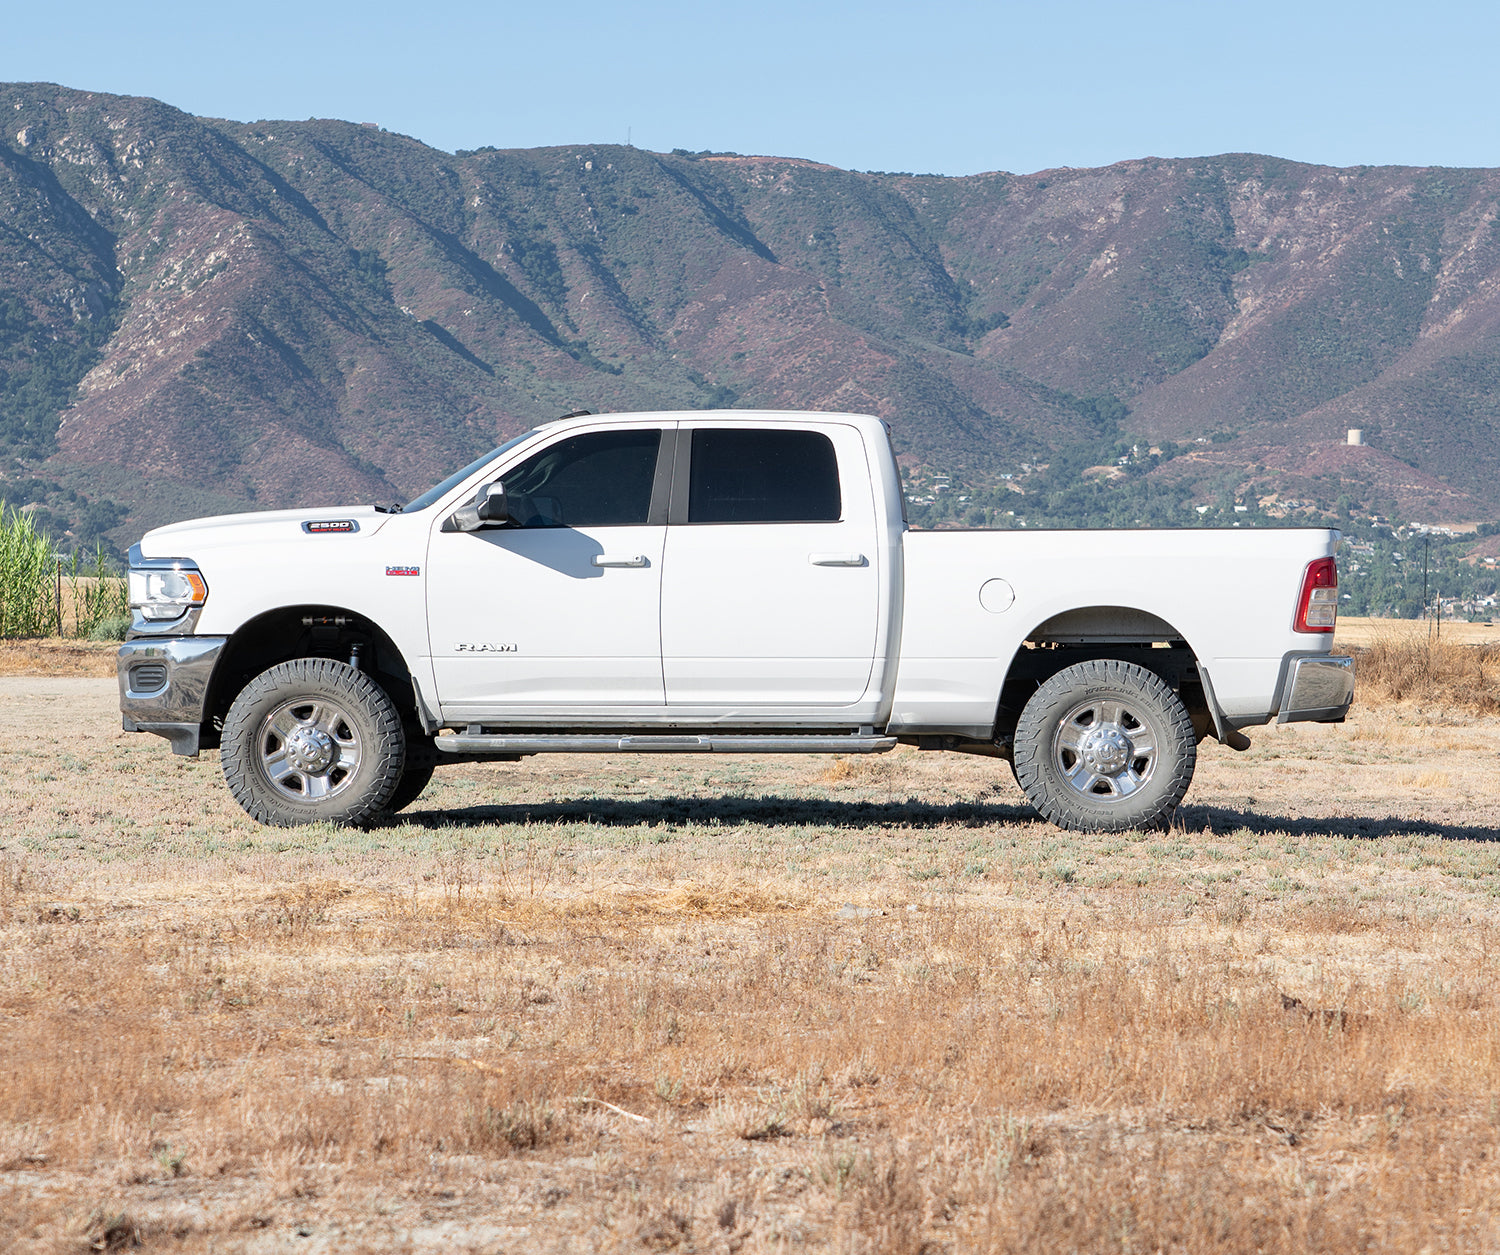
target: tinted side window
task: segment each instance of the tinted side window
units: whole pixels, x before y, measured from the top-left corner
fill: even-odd
[[[697,429],[692,436],[688,521],[694,523],[789,522],[837,522],[841,516],[841,498],[836,456],[831,440],[822,433],[809,431],[753,429]]]
[[[647,524],[661,431],[655,429],[586,433],[560,441],[530,458],[504,476],[508,507],[515,525],[528,528]]]

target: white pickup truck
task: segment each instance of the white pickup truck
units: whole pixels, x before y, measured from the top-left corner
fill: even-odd
[[[1162,823],[1185,796],[1204,736],[1244,749],[1244,727],[1276,720],[1342,721],[1352,699],[1352,660],[1330,654],[1336,607],[1335,533],[1326,529],[909,531],[887,427],[868,415],[739,411],[568,416],[512,439],[400,508],[304,509],[193,520],[150,531],[130,553],[133,621],[118,667],[124,728],[166,736],[180,755],[218,746],[228,787],[251,815],[265,824],[370,823],[413,802],[440,763],[561,752],[875,753],[901,745],[1006,758],[1034,807],[1061,827],[1107,831]]]

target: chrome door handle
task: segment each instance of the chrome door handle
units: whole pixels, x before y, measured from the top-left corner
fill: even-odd
[[[815,552],[808,555],[809,564],[824,566],[862,567],[868,565],[866,557],[861,553],[819,553]]]
[[[596,567],[630,567],[639,568],[648,566],[648,561],[646,555],[618,555],[605,553],[592,556],[592,565]]]

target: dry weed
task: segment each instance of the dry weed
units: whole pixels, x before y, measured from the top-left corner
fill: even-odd
[[[1357,700],[1377,703],[1383,700],[1438,705],[1482,715],[1500,714],[1500,644],[1460,644],[1447,640],[1407,635],[1386,634],[1374,636],[1366,647],[1354,648]]]
[[[115,676],[118,644],[111,642],[94,642],[53,637],[40,638],[0,640],[0,676],[55,676],[111,678]]]
[[[1423,789],[1437,789],[1448,790],[1452,788],[1452,776],[1447,772],[1429,769],[1424,771],[1402,773],[1398,778],[1398,784]]]
[[[903,769],[912,750],[876,755],[835,756],[819,774],[821,783],[848,788],[889,788],[904,775]]]

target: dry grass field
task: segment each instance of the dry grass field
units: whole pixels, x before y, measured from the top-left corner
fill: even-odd
[[[1378,639],[1393,639],[1401,641],[1425,640],[1430,637],[1455,644],[1476,645],[1500,643],[1500,626],[1485,622],[1471,622],[1456,620],[1444,620],[1439,627],[1435,620],[1341,617],[1338,624],[1337,641],[1339,648],[1366,647]]]
[[[114,642],[98,642],[53,637],[36,639],[0,640],[0,676],[82,677],[113,678],[116,673],[116,657],[119,646]]]
[[[1205,743],[1195,784],[1170,832],[1068,835],[1032,818],[1003,763],[905,751],[869,760],[573,757],[446,769],[398,825],[369,832],[259,829],[227,797],[214,758],[174,760],[163,741],[119,733],[112,680],[8,676],[0,681],[0,1243],[5,1251],[1200,1251],[1494,1250],[1500,1232],[1500,718],[1421,696],[1361,705],[1347,725],[1257,729],[1245,755]],[[1369,682],[1406,674],[1393,654]]]

